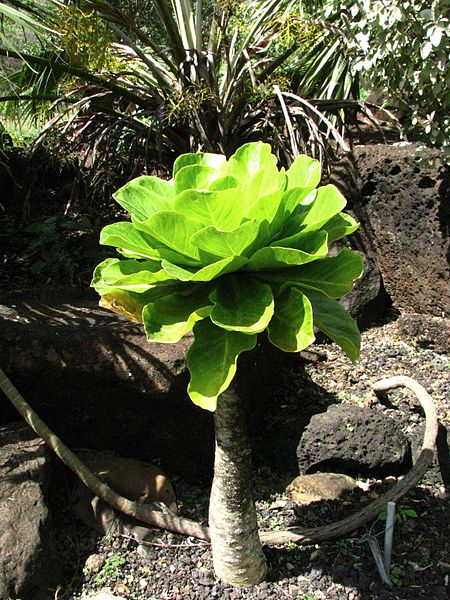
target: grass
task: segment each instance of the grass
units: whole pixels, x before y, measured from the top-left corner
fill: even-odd
[[[38,136],[40,134],[43,124],[38,121],[33,121],[30,119],[23,120],[13,119],[7,116],[0,106],[0,123],[3,125],[5,133],[11,137],[13,146],[18,147],[29,147]]]

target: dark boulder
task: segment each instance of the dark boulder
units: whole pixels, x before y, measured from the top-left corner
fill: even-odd
[[[302,436],[297,449],[297,456],[300,475],[315,472],[336,472],[351,475],[363,475],[378,476],[397,475],[405,472],[410,464],[410,454],[408,441],[394,421],[377,410],[363,408],[347,403],[330,406],[326,412],[313,416]]]
[[[356,147],[352,157],[348,157],[336,167],[331,179],[342,191],[348,200],[348,207],[361,224],[360,229],[350,237],[350,242],[372,259],[381,272],[385,288],[395,307],[401,311],[442,316],[450,316],[450,301],[449,294],[450,278],[448,260],[450,253],[450,203],[449,199],[450,179],[439,150],[413,144],[398,145],[379,145]]]
[[[363,255],[364,263],[364,270],[361,276],[355,283],[353,289],[340,300],[340,302],[356,321],[360,330],[366,329],[372,324],[382,319],[391,304],[389,297],[384,288],[381,272],[375,262],[370,258]]]
[[[58,559],[53,550],[53,529],[47,505],[47,498],[50,470],[50,453],[44,444],[27,425],[21,425],[0,428],[0,587],[0,598],[21,598],[25,600],[46,600],[48,596],[48,587],[57,583],[60,567]]]

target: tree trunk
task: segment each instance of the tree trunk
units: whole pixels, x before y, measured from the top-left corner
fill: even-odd
[[[262,549],[258,533],[255,504],[252,496],[251,453],[245,429],[245,417],[241,400],[235,390],[230,388],[219,397],[215,417],[216,442],[214,476],[211,492],[209,512],[209,519],[214,569],[217,576],[226,583],[238,586],[248,586],[255,585],[265,579],[267,572],[267,564]]]

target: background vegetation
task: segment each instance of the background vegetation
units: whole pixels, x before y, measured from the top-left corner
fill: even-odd
[[[448,103],[450,78],[445,62],[449,47],[447,1],[356,1],[232,0],[89,0],[60,2],[56,0],[0,0],[0,57],[1,189],[14,191],[2,196],[1,228],[13,247],[17,227],[30,227],[23,239],[32,241],[24,264],[36,273],[58,273],[67,260],[43,258],[43,233],[55,229],[56,238],[68,240],[67,219],[76,227],[87,219],[93,224],[90,235],[97,235],[100,218],[111,219],[111,192],[129,179],[141,173],[167,174],[177,156],[184,152],[202,150],[230,155],[245,142],[259,140],[269,142],[280,163],[288,166],[299,152],[318,158],[325,167],[353,140],[364,140],[364,130],[373,136],[392,114],[403,124],[403,135],[445,148],[449,137]],[[65,275],[70,281],[76,269],[64,267]],[[26,175],[19,166],[18,154],[26,161]],[[27,152],[19,147],[33,148],[32,159]]]

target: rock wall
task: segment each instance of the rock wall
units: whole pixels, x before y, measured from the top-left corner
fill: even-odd
[[[450,281],[449,268],[450,246],[450,183],[449,172],[442,162],[440,151],[413,144],[399,145],[379,145],[356,147],[352,158],[345,159],[335,168],[332,179],[342,190],[349,202],[349,207],[361,224],[360,230],[350,238],[351,243],[357,245],[379,267],[385,288],[394,306],[402,312],[410,312],[440,316],[450,316]]]
[[[19,425],[18,427],[0,428],[0,598],[23,598],[23,600],[45,600],[49,597],[48,586],[56,581],[60,572],[60,566],[57,558],[52,550],[52,529],[47,502],[50,462],[50,452],[41,439],[37,438],[27,425]]]

